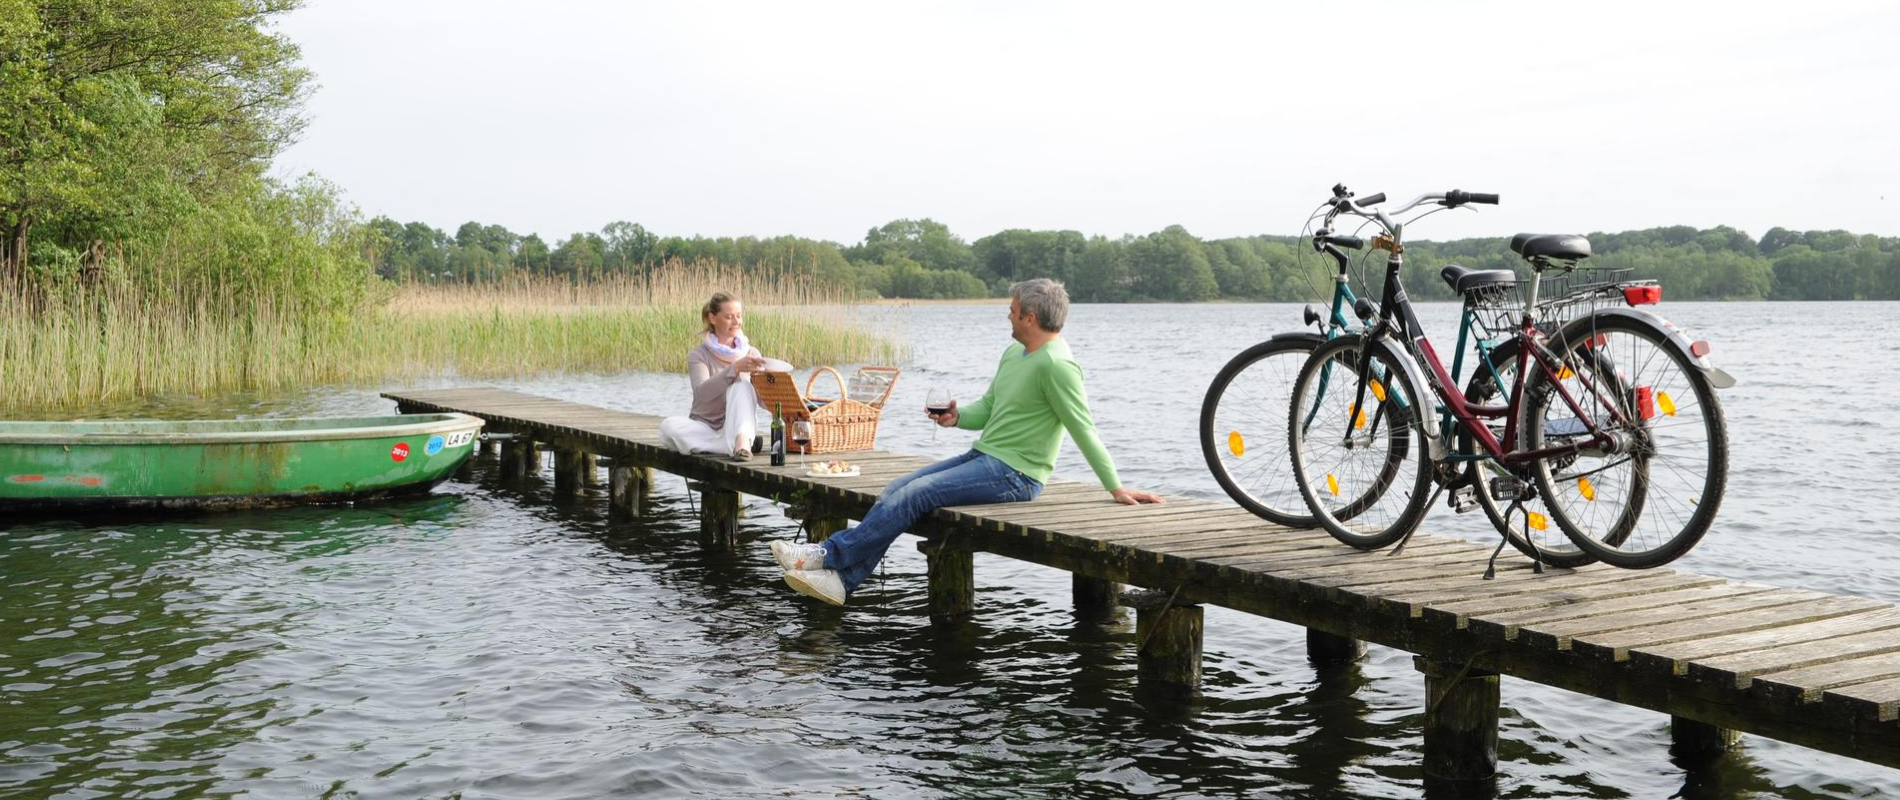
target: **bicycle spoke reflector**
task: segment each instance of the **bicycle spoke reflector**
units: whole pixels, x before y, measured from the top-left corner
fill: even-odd
[[[1546,517],[1540,513],[1534,512],[1527,512],[1527,522],[1528,526],[1535,530],[1542,531],[1548,529],[1548,521]]]
[[[1386,391],[1381,382],[1374,379],[1369,382],[1369,387],[1372,393],[1378,401],[1383,402],[1386,400]]]
[[[1333,496],[1337,497],[1340,493],[1338,482],[1336,476],[1329,472],[1326,477],[1328,489]]]
[[[1585,500],[1590,501],[1595,501],[1595,491],[1593,486],[1587,477],[1579,477],[1577,482],[1578,490]]]
[[[1671,398],[1667,392],[1656,392],[1656,404],[1665,415],[1673,417],[1677,415],[1677,409]]]
[[[1227,440],[1230,451],[1235,457],[1243,457],[1246,449],[1244,439],[1238,430],[1230,432]]]

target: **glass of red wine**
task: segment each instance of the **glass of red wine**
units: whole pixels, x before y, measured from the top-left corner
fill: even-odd
[[[925,405],[927,412],[933,415],[933,425],[936,421],[935,417],[950,411],[954,401],[952,395],[948,390],[940,388],[932,388],[927,394]],[[932,432],[932,441],[936,443],[941,425],[937,425]]]
[[[798,448],[800,456],[799,462],[801,470],[806,468],[805,455],[812,440],[812,422],[808,419],[801,419],[792,422],[789,429],[789,433],[792,443]]]

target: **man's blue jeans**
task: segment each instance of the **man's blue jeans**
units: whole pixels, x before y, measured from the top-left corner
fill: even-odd
[[[853,592],[875,569],[894,540],[916,522],[937,509],[952,506],[1028,501],[1038,496],[1043,485],[992,456],[974,450],[931,465],[891,482],[860,524],[825,540],[825,567],[839,571],[846,592]]]

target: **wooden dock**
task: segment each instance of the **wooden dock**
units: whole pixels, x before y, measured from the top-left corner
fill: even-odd
[[[1200,680],[1200,607],[1208,603],[1308,627],[1309,654],[1317,661],[1355,658],[1366,641],[1411,652],[1426,680],[1425,771],[1449,780],[1484,779],[1495,769],[1499,676],[1510,676],[1671,715],[1678,755],[1714,754],[1728,748],[1739,730],[1891,767],[1900,767],[1900,607],[1868,599],[1749,583],[1664,569],[1631,571],[1599,566],[1534,573],[1528,560],[1508,551],[1493,582],[1479,579],[1489,545],[1421,534],[1397,557],[1345,548],[1323,533],[1277,527],[1226,503],[1176,498],[1161,506],[1119,506],[1095,484],[1053,480],[1036,502],[943,509],[912,532],[926,538],[931,614],[952,618],[974,607],[971,552],[988,552],[1071,572],[1079,612],[1112,614],[1119,603],[1136,607],[1141,680],[1193,690]],[[733,541],[740,493],[784,499],[804,509],[812,538],[822,538],[865,512],[888,481],[930,462],[922,457],[873,450],[844,456],[864,469],[857,478],[808,478],[797,468],[674,453],[657,443],[659,418],[490,388],[386,393],[405,412],[455,411],[483,417],[491,430],[518,435],[501,449],[504,472],[539,470],[541,461],[529,439],[554,446],[556,491],[579,491],[597,479],[596,457],[610,458],[610,504],[636,515],[654,469],[683,476],[703,497],[702,532],[709,545]],[[1121,594],[1118,584],[1147,588],[1146,594]]]

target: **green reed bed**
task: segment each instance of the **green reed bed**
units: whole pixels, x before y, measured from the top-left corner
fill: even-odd
[[[228,291],[158,293],[128,286],[10,294],[0,300],[0,405],[7,412],[75,410],[147,396],[285,390],[324,385],[381,385],[422,378],[451,376],[477,380],[578,372],[683,371],[686,353],[702,336],[697,306],[715,285],[736,287],[747,299],[747,334],[769,354],[798,364],[893,363],[907,356],[901,346],[869,329],[848,305],[836,304],[788,280],[778,287],[704,268],[593,286],[552,280],[483,287],[403,287],[351,311],[313,310],[271,296],[241,298]]]

